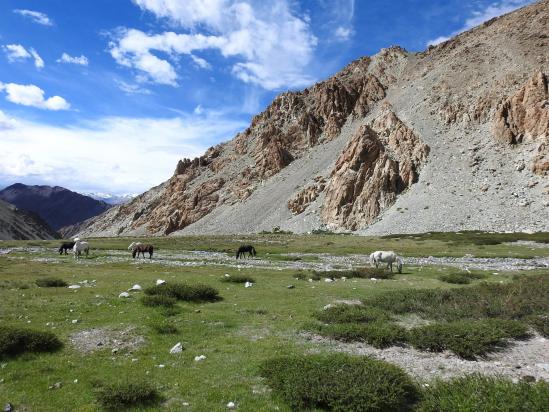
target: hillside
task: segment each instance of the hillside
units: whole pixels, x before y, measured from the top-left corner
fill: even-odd
[[[51,230],[45,222],[37,216],[31,213],[23,212],[13,205],[0,200],[0,240],[19,240],[42,239],[54,239],[59,237],[55,232]]]
[[[300,232],[323,228],[373,234],[471,230],[506,231],[549,231],[549,95],[549,0],[544,0],[488,22],[424,52],[412,53],[398,47],[384,49],[374,56],[354,61],[334,76],[303,91],[282,93],[260,114],[254,117],[249,127],[228,142],[211,148],[201,158],[181,160],[169,180],[139,196],[127,204],[114,207],[91,221],[81,233],[88,236],[139,235],[179,235],[189,233],[248,233],[276,228]]]
[[[23,210],[34,212],[47,222],[52,229],[57,230],[65,226],[72,225],[83,221],[89,218],[100,214],[107,210],[110,206],[103,201],[99,201],[61,187],[39,186],[30,186],[18,183],[5,188],[0,193],[0,199],[10,203]]]

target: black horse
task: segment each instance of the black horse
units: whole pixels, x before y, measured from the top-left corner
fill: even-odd
[[[64,253],[65,255],[69,254],[67,252],[67,250],[71,250],[72,251],[75,244],[75,242],[65,242],[63,243],[62,243],[58,250],[60,255]]]
[[[144,259],[145,257],[145,252],[149,253],[149,259],[152,259],[154,248],[152,245],[148,245],[141,244],[137,245],[136,245],[132,253],[133,258],[139,257],[141,253]]]
[[[236,253],[236,259],[243,258],[245,257],[246,252],[249,253],[249,257],[255,257],[256,255],[256,251],[254,247],[250,245],[242,245],[244,246],[240,246]]]

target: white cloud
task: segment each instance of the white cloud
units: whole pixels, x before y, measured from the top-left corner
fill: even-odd
[[[352,36],[353,32],[351,28],[339,26],[335,31],[334,34],[337,39],[341,41],[347,41]]]
[[[198,68],[207,69],[211,69],[212,67],[210,63],[209,63],[204,59],[199,57],[192,54],[190,56],[193,61]]]
[[[147,94],[145,95],[151,94],[151,90],[144,88],[137,84],[133,84],[120,80],[115,80],[115,82],[120,90],[121,90],[127,94]]]
[[[306,73],[307,66],[311,61],[317,40],[310,30],[308,18],[294,15],[288,0],[277,0],[268,3],[239,0],[190,0],[183,2],[175,0],[133,0],[139,7],[169,21],[190,33],[165,32],[158,34],[149,34],[133,29],[123,29],[118,32],[115,41],[110,43],[111,56],[121,65],[138,70],[146,79],[158,83],[176,86],[178,77],[173,62],[181,54],[190,55],[196,65],[207,67],[192,52],[209,49],[219,51],[223,57],[237,59],[231,70],[234,75],[245,82],[256,84],[268,89],[275,89],[283,87],[300,87],[310,84],[314,79]]]
[[[200,116],[187,114],[179,117],[162,119],[108,117],[78,126],[58,127],[17,119],[17,126],[2,132],[2,149],[0,153],[0,182],[7,184],[19,181],[30,183],[43,183],[68,187],[74,190],[115,193],[134,193],[141,192],[169,178],[180,158],[200,156],[211,143],[230,139],[235,133],[245,127],[245,123],[225,118],[206,115]]]
[[[31,84],[25,85],[10,83],[4,84],[0,82],[0,91],[6,91],[6,100],[16,104],[35,107],[42,109],[57,111],[58,110],[66,110],[70,108],[70,104],[63,98],[59,96],[53,96],[46,99],[44,97],[44,91],[37,86]]]
[[[62,63],[74,64],[86,66],[89,64],[88,58],[86,56],[82,55],[79,57],[74,56],[74,57],[64,52],[61,57],[57,61],[57,62]]]
[[[491,19],[513,11],[528,4],[532,3],[532,0],[501,0],[491,4],[483,9],[474,11],[470,17],[466,19],[465,24],[460,29],[453,32],[446,36],[440,36],[427,42],[427,46],[434,45],[444,42],[457,35],[473,28]]]
[[[17,123],[16,123],[15,119],[9,117],[4,113],[0,110],[0,131],[5,130],[11,129],[15,127]]]
[[[44,13],[30,10],[22,9],[14,9],[13,12],[22,16],[30,19],[35,23],[42,25],[48,26],[52,26],[53,25],[53,21]]]
[[[38,53],[33,47],[27,50],[20,44],[11,44],[2,46],[5,53],[9,62],[12,63],[32,58],[34,59],[35,68],[40,69],[44,67],[44,62]]]

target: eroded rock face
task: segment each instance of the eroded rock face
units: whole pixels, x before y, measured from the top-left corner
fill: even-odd
[[[389,111],[376,119],[371,125],[363,125],[353,137],[338,159],[331,175],[331,179],[326,191],[326,196],[322,210],[322,220],[329,226],[342,227],[353,230],[363,227],[372,222],[381,212],[395,202],[397,196],[417,180],[421,166],[426,160],[429,149],[393,112]]]
[[[533,160],[531,168],[535,173],[542,174],[547,172],[549,160],[549,100],[548,81],[546,75],[538,70],[516,94],[504,100],[498,105],[493,122],[493,133],[500,140],[513,145],[519,144],[524,141],[539,141],[538,151]]]
[[[319,195],[325,188],[326,184],[326,180],[321,176],[316,176],[314,184],[308,186],[295,195],[293,198],[288,201],[288,209],[292,211],[292,213],[297,214],[304,212],[309,205],[316,200]]]

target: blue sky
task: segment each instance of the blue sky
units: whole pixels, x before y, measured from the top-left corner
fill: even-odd
[[[178,158],[199,156],[207,147],[232,138],[236,132],[245,128],[252,116],[265,108],[277,93],[290,89],[299,90],[327,77],[358,57],[375,54],[380,48],[399,45],[411,51],[421,51],[431,42],[438,42],[491,18],[532,2],[527,0],[456,0],[440,1],[418,0],[385,1],[379,0],[273,0],[269,2],[254,0],[0,0],[0,188],[15,182],[57,185],[80,191],[96,191],[120,194],[141,192],[167,179],[172,173]]]

